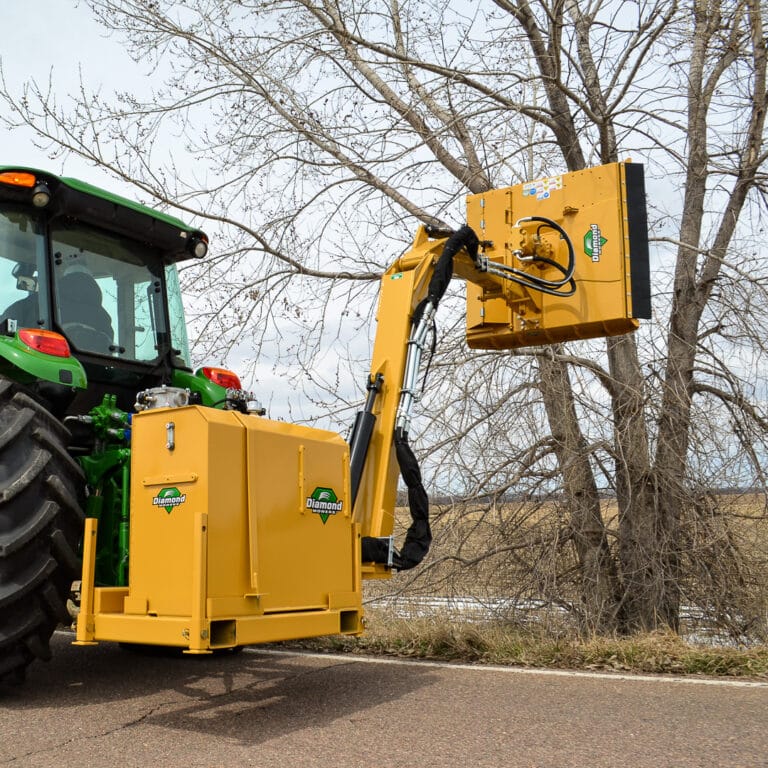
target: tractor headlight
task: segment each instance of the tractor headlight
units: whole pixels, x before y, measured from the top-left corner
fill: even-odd
[[[187,246],[190,253],[196,258],[201,259],[206,256],[208,249],[208,242],[207,237],[203,234],[199,235],[193,235],[189,240]]]
[[[43,208],[47,206],[51,199],[51,193],[46,183],[40,181],[34,188],[32,194],[32,203],[35,208]]]

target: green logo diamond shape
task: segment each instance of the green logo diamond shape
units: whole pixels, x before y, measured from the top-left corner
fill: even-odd
[[[599,262],[602,254],[603,246],[607,243],[607,239],[603,237],[600,228],[597,224],[592,224],[589,231],[584,236],[583,241],[585,253],[591,258],[593,262]]]
[[[182,494],[177,487],[167,487],[160,490],[153,499],[153,505],[163,508],[169,515],[173,508],[182,504],[186,501],[186,494]]]
[[[317,487],[306,500],[306,508],[319,515],[324,525],[330,516],[336,514],[342,510],[343,506],[343,502],[339,500],[335,492],[332,488],[324,487]]]

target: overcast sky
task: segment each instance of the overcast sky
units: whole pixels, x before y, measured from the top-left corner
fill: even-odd
[[[49,79],[58,104],[65,105],[70,95],[78,92],[81,77],[89,92],[101,88],[104,96],[119,90],[141,91],[141,80],[147,76],[123,49],[118,39],[107,36],[106,30],[96,22],[85,3],[74,0],[0,0],[0,18],[4,32],[0,39],[0,58],[8,90],[19,95],[26,81],[33,79],[45,90]],[[74,156],[51,160],[46,153],[33,145],[33,131],[22,129],[10,130],[0,125],[0,165],[17,165],[43,169],[62,175],[72,176],[134,199],[137,191],[128,185],[123,185],[103,171]],[[277,377],[268,361],[260,370],[259,399],[268,407],[272,418],[288,417],[290,413],[287,404],[288,396],[283,379]],[[194,360],[195,365],[208,364],[226,365],[242,373],[238,354],[236,350],[227,360]],[[254,387],[251,381],[243,380],[244,387]]]
[[[93,90],[101,86],[106,94],[141,75],[138,67],[122,49],[117,39],[106,37],[106,32],[93,18],[89,7],[74,0],[0,0],[0,16],[4,33],[0,38],[0,58],[9,90],[20,94],[24,81],[34,78],[42,88],[50,80],[59,103],[65,104],[69,95],[78,92],[81,70],[84,82]],[[0,164],[26,165],[82,178],[87,181],[115,189],[116,183],[103,172],[74,157],[53,161],[31,143],[32,133],[21,129],[10,130],[0,126],[1,147]]]
[[[141,91],[142,82],[150,83],[141,67],[132,61],[117,38],[108,36],[106,30],[96,22],[86,4],[77,0],[0,0],[0,17],[4,32],[0,39],[0,58],[8,89],[19,95],[26,81],[33,79],[45,90],[49,79],[58,104],[65,106],[70,96],[78,92],[81,75],[88,91],[101,88],[104,96],[125,88]],[[10,130],[0,126],[0,164],[23,165],[45,169],[55,173],[77,177],[131,198],[137,197],[135,189],[122,185],[103,171],[71,155],[54,161],[33,145],[33,132],[23,129]],[[653,181],[648,178],[649,190],[652,195]]]

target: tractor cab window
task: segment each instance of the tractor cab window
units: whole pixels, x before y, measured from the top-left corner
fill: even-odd
[[[52,229],[51,238],[56,322],[76,350],[142,362],[156,361],[168,343],[168,333],[163,292],[163,272],[160,260],[154,251],[128,239],[79,225]]]
[[[42,227],[36,218],[23,211],[15,209],[11,206],[1,206],[0,211],[0,324],[10,319],[17,328],[46,326],[48,322],[47,293],[45,282],[45,263],[46,255],[45,240]]]
[[[175,350],[174,354],[182,361],[185,367],[191,367],[191,358],[183,306],[178,272],[175,264],[166,266],[166,285],[172,344]]]

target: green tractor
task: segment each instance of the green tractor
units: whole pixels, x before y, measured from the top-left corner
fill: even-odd
[[[101,584],[127,584],[130,441],[130,412],[174,399],[214,407],[251,411],[257,408],[234,374],[218,367],[192,371],[176,263],[206,256],[206,234],[171,217],[71,178],[63,178],[35,169],[0,166],[0,680],[22,681],[29,662],[50,657],[49,640],[58,623],[71,621],[68,605],[73,582],[79,578],[84,515],[100,519],[95,576]]]

